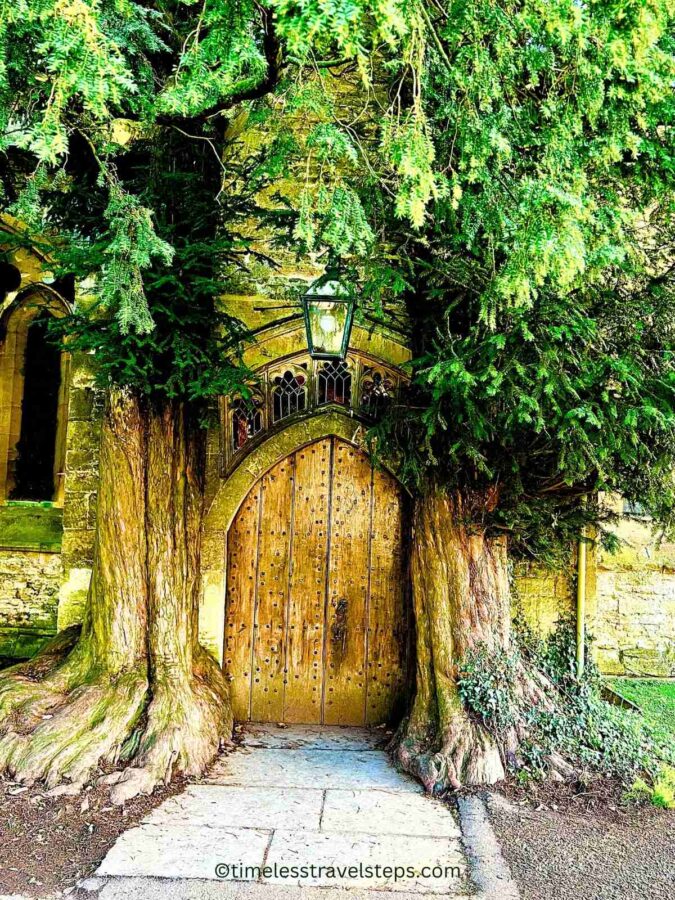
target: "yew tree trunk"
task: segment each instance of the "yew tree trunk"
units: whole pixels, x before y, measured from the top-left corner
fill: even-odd
[[[510,593],[505,538],[487,536],[484,530],[474,524],[466,500],[458,493],[451,494],[437,489],[417,498],[413,521],[411,571],[417,647],[416,692],[410,716],[403,724],[397,737],[396,755],[405,769],[420,778],[428,791],[441,791],[469,784],[495,783],[505,777],[503,760],[509,748],[498,744],[481,723],[466,710],[459,695],[457,683],[458,668],[468,652],[479,647],[508,650],[510,637]],[[538,690],[523,673],[522,690],[530,695]]]
[[[221,739],[229,735],[232,723],[227,686],[217,665],[198,643],[198,613],[204,452],[203,435],[183,403],[166,403],[155,409],[127,392],[113,392],[108,399],[102,430],[96,542],[93,570],[82,630],[74,645],[62,634],[39,658],[0,675],[0,766],[21,781],[44,779],[51,787],[64,780],[82,785],[98,764],[131,760],[131,766],[109,777],[117,803],[170,778],[175,770],[197,775],[217,752]]]

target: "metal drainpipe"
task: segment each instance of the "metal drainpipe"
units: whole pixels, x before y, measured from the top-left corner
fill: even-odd
[[[577,677],[581,678],[584,672],[585,640],[585,622],[586,588],[587,544],[583,538],[586,532],[582,532],[582,539],[578,541],[577,574],[576,619],[576,651]]]

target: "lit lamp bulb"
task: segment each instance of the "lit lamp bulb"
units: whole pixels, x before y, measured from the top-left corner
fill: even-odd
[[[337,321],[333,314],[328,311],[320,316],[319,325],[324,334],[330,335],[336,332],[338,327]]]

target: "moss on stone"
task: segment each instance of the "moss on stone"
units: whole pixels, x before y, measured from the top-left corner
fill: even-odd
[[[46,503],[11,502],[0,507],[0,548],[34,550],[45,552],[60,552],[63,532],[63,510]]]
[[[31,658],[42,648],[53,635],[53,632],[46,632],[31,630],[23,630],[8,628],[0,628],[0,657],[18,660]]]

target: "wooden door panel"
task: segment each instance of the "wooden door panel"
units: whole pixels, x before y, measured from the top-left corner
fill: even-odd
[[[390,474],[373,469],[366,455],[352,445],[335,438],[326,438],[304,447],[273,467],[250,491],[228,533],[227,601],[224,668],[232,680],[233,711],[236,719],[353,725],[377,724],[388,719],[402,696],[406,682],[408,617],[405,578],[402,499],[399,486]]]
[[[324,665],[324,723],[329,724],[362,724],[364,720],[366,689],[365,668],[370,520],[371,510],[371,464],[364,454],[346,443],[338,442],[334,448],[329,555],[329,570]]]
[[[331,469],[331,439],[325,439],[295,453],[295,492],[293,508],[293,537],[286,642],[284,721],[291,723],[320,722],[323,687],[323,652]]]
[[[228,533],[227,610],[225,627],[224,666],[225,672],[230,681],[233,713],[237,720],[248,720],[250,715],[251,672],[252,662],[253,615],[256,599],[258,528],[260,508],[261,485],[259,481],[245,499]]]
[[[390,475],[376,470],[373,474],[373,506],[370,567],[370,592],[368,616],[367,685],[366,724],[377,724],[386,720],[394,705],[401,698],[405,685],[407,646],[407,605],[405,601],[405,570],[403,556],[403,509],[401,491]]]
[[[291,516],[292,510],[295,458],[291,456],[279,463],[263,478],[258,547],[258,586],[254,625],[253,678],[251,700],[251,717],[253,721],[281,721],[283,717],[284,671],[284,648],[286,628],[286,615],[290,569]]]

